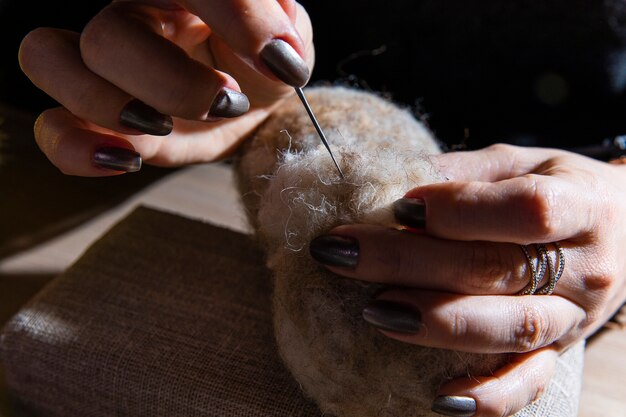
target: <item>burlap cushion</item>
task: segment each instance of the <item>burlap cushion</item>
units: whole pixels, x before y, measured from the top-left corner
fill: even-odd
[[[321,416],[316,407],[305,399],[278,357],[271,326],[270,296],[271,280],[261,255],[246,235],[141,207],[119,224],[87,251],[77,263],[55,280],[17,314],[4,329],[0,344],[0,351],[12,393],[36,413],[47,416],[220,416],[278,417],[283,416]],[[567,351],[559,362],[557,374],[543,398],[525,409],[519,416],[576,416],[580,388],[583,344]]]

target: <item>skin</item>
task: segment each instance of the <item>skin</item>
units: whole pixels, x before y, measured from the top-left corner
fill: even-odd
[[[600,327],[626,299],[626,258],[622,253],[626,241],[626,167],[606,164],[558,150],[517,148],[499,145],[481,151],[444,154],[433,160],[451,181],[412,189],[406,196],[424,200],[426,207],[426,233],[418,234],[365,225],[343,225],[330,233],[358,239],[361,252],[356,269],[329,268],[340,275],[404,287],[385,292],[378,297],[415,306],[422,314],[423,330],[412,336],[385,331],[387,336],[409,343],[482,352],[519,352],[514,361],[489,377],[455,380],[442,387],[439,394],[468,396],[477,399],[477,416],[506,416],[522,408],[541,394],[553,373],[558,353]],[[286,98],[293,94],[293,89],[277,80],[259,58],[259,52],[270,39],[284,38],[312,68],[314,54],[310,19],[302,7],[290,0],[130,0],[113,2],[92,19],[81,33],[42,27],[25,36],[19,53],[20,64],[31,81],[63,105],[43,112],[35,124],[35,138],[50,161],[66,174],[86,176],[118,175],[122,172],[95,167],[91,160],[95,149],[102,147],[119,147],[137,150],[147,164],[174,166],[216,160],[226,156]],[[565,271],[552,296],[513,296],[529,282],[525,259],[517,244],[525,244],[560,241],[565,251]],[[118,123],[121,109],[135,97],[162,113],[174,116],[174,131],[167,137],[143,135]],[[224,87],[244,92],[251,102],[251,111],[235,119],[204,120],[216,94]]]
[[[626,237],[626,166],[609,164],[559,150],[496,145],[479,151],[451,153],[435,157],[434,162],[451,181],[411,189],[405,197],[422,199],[426,208],[426,233],[415,233],[369,225],[344,225],[332,230],[329,234],[352,237],[360,243],[359,264],[353,269],[329,267],[334,273],[361,280],[388,284],[393,288],[379,295],[380,299],[410,305],[421,313],[422,325],[416,334],[404,334],[381,330],[386,336],[408,343],[482,353],[516,352],[514,361],[491,376],[456,380],[440,388],[439,394],[468,396],[477,400],[477,417],[497,417],[511,415],[535,399],[545,390],[553,374],[558,353],[594,332],[607,321],[626,300],[626,259],[623,255]],[[516,295],[529,281],[529,274],[520,244],[545,243],[559,241],[564,249],[565,270],[552,296]]]
[[[217,160],[226,156],[286,98],[293,94],[293,89],[278,80],[260,60],[259,53],[270,40],[277,38],[287,41],[312,68],[314,57],[311,23],[305,10],[293,0],[154,0],[112,2],[89,22],[81,33],[51,28],[38,28],[27,35],[22,42],[19,54],[20,66],[32,82],[64,106],[48,110],[40,115],[35,125],[35,137],[39,146],[53,164],[66,174],[85,176],[106,176],[122,173],[97,167],[92,163],[92,155],[97,148],[108,146],[133,149],[140,153],[145,163],[162,166],[174,166]],[[146,135],[120,124],[119,115],[125,105],[135,97],[162,113],[174,117],[174,131],[164,137]],[[205,118],[217,94],[224,87],[246,93],[252,108],[242,116],[232,119]]]

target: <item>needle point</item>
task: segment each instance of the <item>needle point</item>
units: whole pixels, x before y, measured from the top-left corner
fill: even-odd
[[[295,87],[295,91],[302,102],[308,115],[312,122],[322,142],[328,151],[330,155],[332,160],[338,171],[341,179],[346,179],[342,171],[331,150],[327,140],[321,128],[308,103],[301,87]]]

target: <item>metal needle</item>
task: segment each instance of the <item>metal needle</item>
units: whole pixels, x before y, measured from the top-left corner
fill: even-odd
[[[344,175],[335,158],[330,148],[327,140],[321,128],[308,103],[301,87],[295,87],[295,91],[302,102],[314,126],[324,145],[328,151],[339,173],[341,178],[344,179]]]

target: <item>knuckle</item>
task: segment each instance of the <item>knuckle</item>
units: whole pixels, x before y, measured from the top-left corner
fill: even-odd
[[[102,53],[107,48],[114,44],[113,39],[117,31],[117,23],[120,19],[119,12],[113,7],[110,6],[103,9],[88,22],[81,33],[80,40],[80,49],[83,60],[87,66],[91,69],[99,64],[101,59],[106,59],[106,55]]]
[[[520,323],[514,329],[512,347],[515,352],[529,352],[543,346],[546,342],[551,340],[553,326],[540,309],[536,306],[525,305],[522,309]]]
[[[114,2],[103,9],[90,20],[85,26],[81,33],[80,40],[81,53],[86,64],[88,67],[101,61],[106,61],[110,55],[100,53],[103,51],[113,51],[115,47],[120,45],[120,34],[124,34],[126,29],[131,26],[146,26],[159,34],[161,26],[159,22],[151,18],[150,14],[144,11],[145,6],[140,3],[130,2],[122,1],[124,2]],[[126,39],[126,43],[121,46],[126,47],[130,44],[131,40]]]
[[[487,149],[487,150],[492,152],[497,153],[516,154],[519,148],[513,145],[501,143],[497,143],[497,144],[490,145]]]
[[[602,267],[584,277],[583,280],[585,288],[595,293],[596,296],[610,293],[616,281],[617,273],[617,266],[608,264]]]
[[[584,307],[586,316],[585,325],[594,325],[602,320],[606,320],[605,314],[607,306],[611,305],[615,292],[615,288],[619,275],[619,267],[615,261],[607,260],[599,262],[603,265],[598,265],[583,276],[581,280],[581,286],[587,290],[580,297],[578,301]]]
[[[526,388],[525,392],[527,393],[526,400],[527,404],[533,402],[540,398],[547,389],[550,380],[549,375],[551,374],[542,367],[527,367],[521,376],[522,382]]]
[[[529,174],[524,177],[528,180],[528,185],[526,191],[522,196],[523,201],[521,205],[522,215],[525,220],[523,224],[529,234],[533,236],[548,239],[556,233],[559,228],[558,216],[555,215],[555,207],[557,207],[558,200],[555,189],[537,176],[533,174]]]
[[[540,376],[533,373],[534,377],[533,376],[531,382],[533,387],[533,391],[530,397],[530,402],[533,402],[540,398],[548,388],[548,384],[545,378]]]

